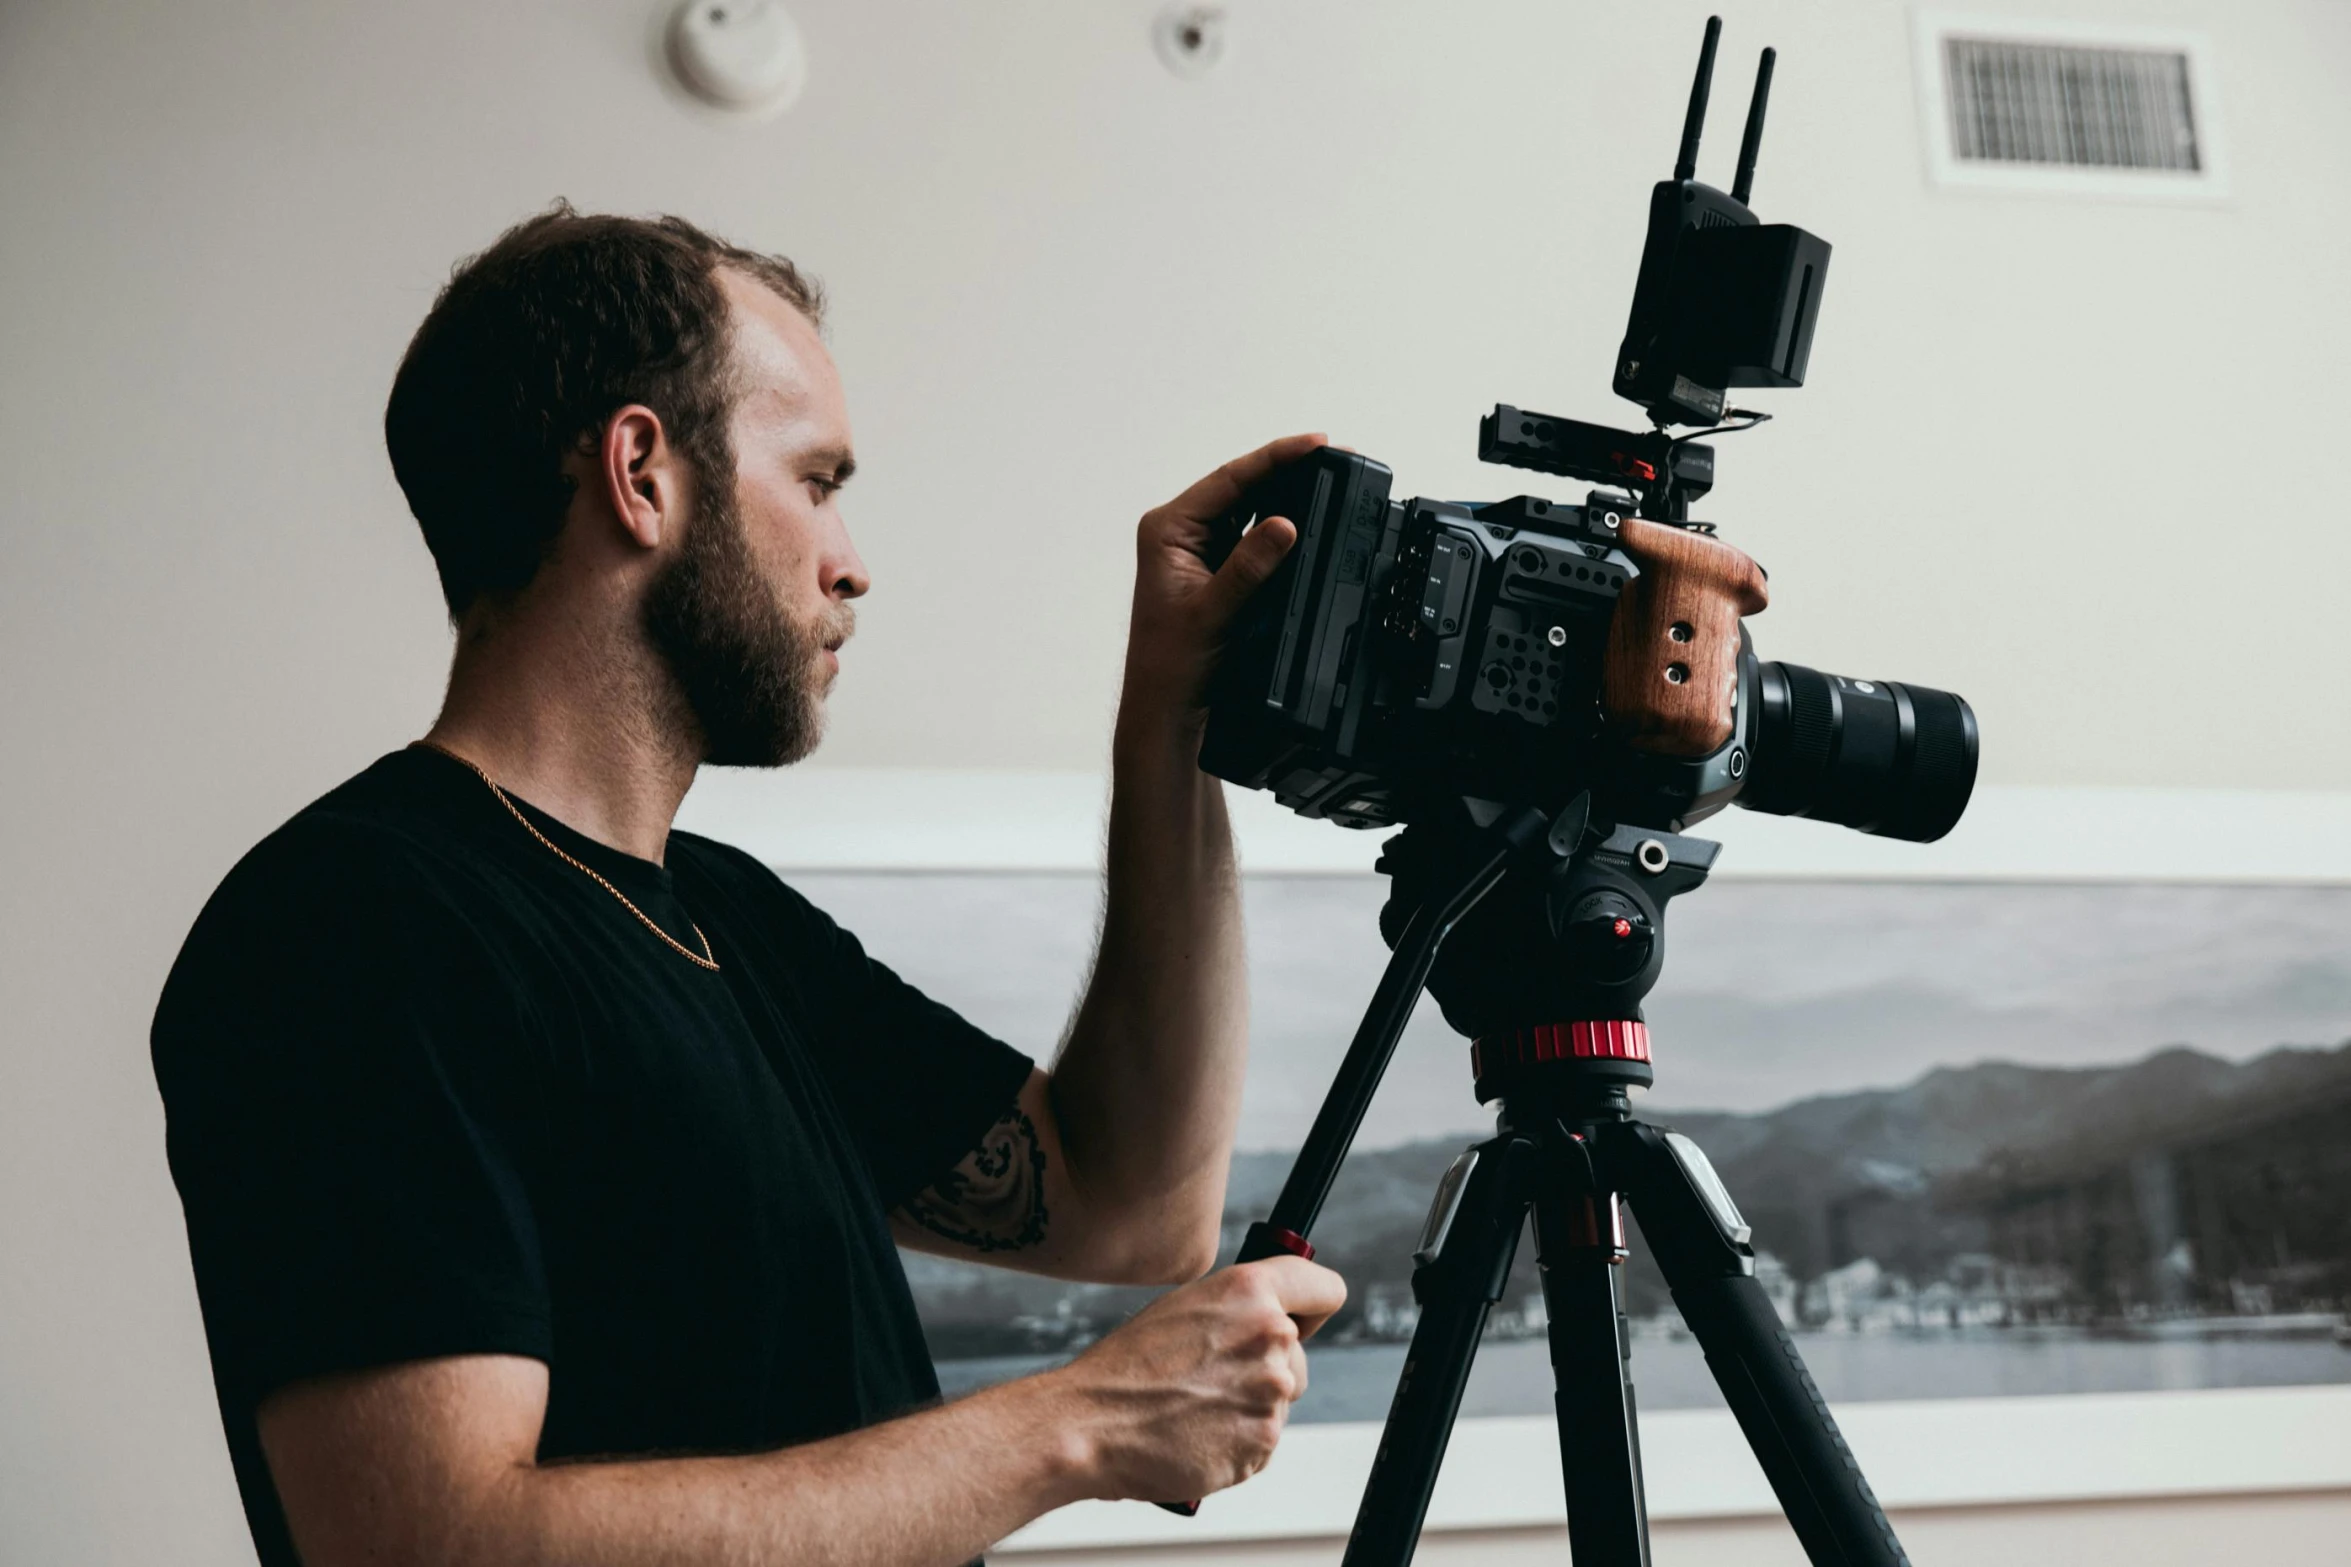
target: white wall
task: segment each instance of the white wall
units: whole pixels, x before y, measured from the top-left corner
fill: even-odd
[[[1143,46],[1148,1],[796,2],[816,63],[801,107],[756,128],[696,116],[652,79],[645,0],[318,3],[0,2],[0,758],[0,1561],[244,1561],[143,1044],[159,978],[201,899],[243,846],[308,798],[423,726],[446,648],[429,570],[381,457],[376,421],[394,360],[452,260],[558,192],[590,207],[675,210],[808,263],[829,281],[865,467],[849,509],[876,580],[821,764],[1093,768],[1105,748],[1133,515],[1222,457],[1281,429],[1321,426],[1392,463],[1409,493],[1506,495],[1519,481],[1473,463],[1474,419],[1495,400],[1615,419],[1604,383],[1635,263],[1644,191],[1668,163],[1700,5],[1234,0],[1231,57],[1213,80],[1172,81]],[[2332,389],[2351,348],[2341,260],[2351,245],[2351,11],[2325,0],[2063,0],[2062,14],[2198,25],[2216,38],[2236,193],[2220,210],[1936,195],[1921,180],[1905,8],[1876,0],[1735,5],[1710,170],[1721,177],[1753,47],[1783,51],[1758,204],[1837,245],[1812,378],[1771,429],[1725,444],[1715,516],[1772,570],[1778,602],[1758,628],[1771,654],[1954,686],[1978,704],[1993,783],[2339,788],[2351,766],[2337,597],[2351,554],[2327,453],[2342,447]]]

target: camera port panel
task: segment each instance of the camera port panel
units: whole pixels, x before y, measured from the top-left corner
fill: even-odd
[[[1429,651],[1425,686],[1414,704],[1422,710],[1441,711],[1457,699],[1470,648],[1473,616],[1479,599],[1479,586],[1488,562],[1486,552],[1466,530],[1430,524],[1420,552],[1425,556],[1425,575],[1414,610],[1412,641]],[[1416,522],[1424,515],[1423,504],[1414,508]]]

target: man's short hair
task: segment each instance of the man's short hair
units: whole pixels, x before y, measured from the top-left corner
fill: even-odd
[[[418,330],[397,373],[385,414],[385,436],[393,469],[434,558],[451,616],[458,619],[480,598],[509,596],[528,584],[561,530],[574,488],[561,466],[568,454],[588,448],[617,409],[641,403],[656,412],[699,486],[732,482],[733,458],[726,428],[733,398],[728,305],[715,273],[723,266],[748,274],[821,323],[822,291],[789,260],[736,247],[673,215],[649,219],[582,214],[563,201],[503,233],[489,248],[459,264]]]

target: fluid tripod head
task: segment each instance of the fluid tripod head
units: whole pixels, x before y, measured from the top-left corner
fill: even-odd
[[[1647,1088],[1653,1079],[1640,1005],[1663,972],[1665,906],[1705,882],[1720,846],[1710,841],[1642,828],[1591,822],[1588,797],[1579,797],[1537,837],[1528,833],[1500,879],[1459,921],[1430,964],[1426,985],[1452,1028],[1471,1039],[1478,1099],[1488,1102],[1540,1078],[1557,1078],[1552,1062],[1573,1062],[1584,1081]],[[1392,947],[1404,939],[1413,912],[1458,878],[1490,842],[1491,825],[1467,811],[1417,823],[1385,845],[1378,869],[1390,878],[1390,897],[1381,914],[1382,936]]]

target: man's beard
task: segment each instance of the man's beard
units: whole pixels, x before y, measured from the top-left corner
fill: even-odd
[[[812,624],[797,624],[781,607],[753,560],[727,475],[722,482],[700,486],[705,497],[689,520],[677,554],[655,577],[642,604],[643,627],[652,646],[667,667],[701,736],[703,763],[721,766],[781,767],[810,754],[823,734],[826,648],[849,634],[852,613],[846,604]]]

